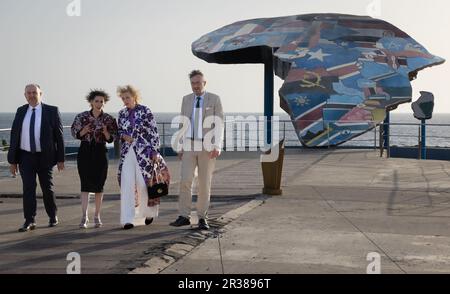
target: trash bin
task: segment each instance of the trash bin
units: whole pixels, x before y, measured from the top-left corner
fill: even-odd
[[[263,180],[264,181],[263,194],[270,195],[282,195],[281,183],[283,163],[284,157],[284,140],[281,140],[278,145],[273,148],[279,147],[279,152],[278,157],[275,161],[271,162],[261,162],[262,166]],[[272,149],[264,153],[267,154],[271,154]]]

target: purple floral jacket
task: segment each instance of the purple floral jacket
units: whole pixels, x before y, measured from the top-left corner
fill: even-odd
[[[112,142],[116,139],[117,135],[117,124],[115,119],[110,115],[104,112],[97,118],[93,117],[92,111],[84,111],[76,116],[73,123],[71,127],[71,132],[73,137],[82,141],[90,142],[94,140],[98,143]],[[91,124],[93,128],[93,132],[89,132],[83,136],[79,136],[81,131],[87,124]],[[107,141],[103,133],[103,126],[106,126],[108,131],[110,134],[110,139]]]
[[[131,144],[123,140],[122,139],[121,152],[121,161],[119,167],[119,185],[123,161],[130,148],[133,148],[144,178],[147,184],[149,184],[152,178],[153,164],[151,159],[153,154],[159,154],[158,150],[160,146],[160,141],[156,123],[152,113],[148,107],[139,104],[132,110],[125,108],[119,112],[118,125],[118,133],[121,140],[123,135],[130,135],[135,141]]]

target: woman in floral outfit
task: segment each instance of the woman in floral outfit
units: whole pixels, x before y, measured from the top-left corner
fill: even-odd
[[[121,160],[119,166],[118,178],[121,189],[121,210],[120,221],[124,229],[130,229],[140,222],[144,220],[146,225],[152,224],[153,220],[158,214],[160,199],[148,199],[147,186],[151,185],[154,178],[154,168],[156,163],[159,162],[162,172],[168,173],[167,166],[158,151],[160,144],[156,123],[152,113],[148,107],[140,104],[140,97],[138,91],[133,87],[129,85],[122,87],[118,87],[117,92],[126,107],[119,112],[118,124],[119,128],[118,133],[122,143],[121,150]]]
[[[100,217],[100,213],[103,196],[103,190],[108,171],[108,161],[106,143],[112,143],[117,136],[117,124],[115,118],[108,114],[103,112],[104,105],[109,101],[109,96],[106,92],[99,90],[92,90],[86,98],[91,107],[91,111],[86,111],[79,114],[75,118],[71,128],[72,136],[81,141],[79,151],[77,157],[77,165],[81,183],[82,220],[81,218],[80,228],[86,228],[89,221],[88,214],[89,193],[95,193],[95,212],[94,223],[96,228],[101,227],[102,223]]]

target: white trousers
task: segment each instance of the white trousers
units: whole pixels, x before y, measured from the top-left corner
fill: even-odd
[[[210,202],[210,194],[212,175],[215,167],[216,159],[209,159],[209,152],[205,151],[184,151],[182,159],[179,203],[179,215],[189,218],[191,213],[192,199],[192,185],[196,167],[198,171],[198,186],[197,201],[196,205],[198,218],[207,219]]]
[[[147,203],[148,197],[147,187],[137,160],[134,150],[131,147],[124,159],[121,176],[121,208],[120,221],[123,226],[128,223],[136,225],[143,225],[145,221],[145,218],[158,217],[159,205],[148,207]],[[139,204],[136,208],[136,193],[137,191],[138,202]]]

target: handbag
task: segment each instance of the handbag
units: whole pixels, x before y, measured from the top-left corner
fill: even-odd
[[[148,200],[162,197],[168,195],[169,188],[169,184],[167,180],[164,179],[164,177],[161,172],[161,163],[157,161],[154,165],[153,172],[153,176],[154,176],[151,181],[151,185],[147,186],[148,196]]]

